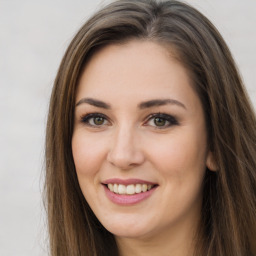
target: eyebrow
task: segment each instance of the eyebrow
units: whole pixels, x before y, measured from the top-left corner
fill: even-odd
[[[152,100],[146,101],[139,104],[138,107],[141,109],[149,108],[151,107],[167,105],[167,104],[176,105],[181,107],[185,109],[186,109],[185,105],[179,101],[178,101],[174,99],[154,99]]]
[[[110,105],[102,101],[91,98],[84,98],[80,100],[76,103],[76,107],[84,103],[86,103],[93,106],[106,109],[110,109],[111,107]]]
[[[138,108],[140,109],[151,108],[151,107],[167,105],[167,104],[176,105],[186,109],[185,105],[179,101],[178,101],[174,99],[155,99],[147,101],[138,104]],[[108,104],[102,101],[91,98],[83,98],[76,103],[76,107],[84,103],[86,103],[93,106],[105,109],[111,109],[111,106]]]

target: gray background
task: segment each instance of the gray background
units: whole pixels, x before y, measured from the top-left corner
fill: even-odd
[[[47,236],[45,230],[46,224],[42,200],[43,174],[44,136],[48,102],[51,89],[59,63],[64,52],[73,35],[88,17],[92,13],[101,6],[110,1],[68,0],[46,0],[42,1],[24,0],[0,0],[0,256],[37,256],[47,255]],[[199,9],[217,26],[229,45],[243,77],[251,99],[256,107],[256,88],[255,81],[256,67],[255,63],[256,55],[256,0],[192,0],[187,1]]]

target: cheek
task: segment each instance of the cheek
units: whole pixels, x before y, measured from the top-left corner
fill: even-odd
[[[164,138],[156,143],[152,146],[147,147],[152,149],[151,154],[154,158],[154,164],[158,166],[158,169],[163,171],[167,175],[175,175],[179,176],[185,173],[192,174],[196,172],[201,172],[205,170],[206,154],[206,138],[203,136],[200,137],[198,132],[189,131],[187,132],[183,132],[170,136],[170,138]]]
[[[200,139],[195,130],[195,133],[191,132],[185,132],[179,135],[178,132],[175,136],[171,136],[168,141],[160,141],[155,149],[153,156],[154,156],[154,164],[161,174],[162,180],[162,184],[164,185],[165,189],[163,193],[162,206],[168,212],[173,212],[174,215],[185,214],[200,206],[202,190],[202,184],[205,172],[206,150],[206,140],[202,135]]]
[[[72,140],[72,151],[75,165],[76,169],[78,175],[85,175],[87,176],[95,174],[99,169],[104,159],[106,146],[104,142],[82,134],[80,134],[77,132],[78,133],[74,133]]]

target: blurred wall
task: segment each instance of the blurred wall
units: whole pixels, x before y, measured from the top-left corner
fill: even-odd
[[[51,89],[60,60],[67,46],[75,32],[94,11],[107,2],[98,0],[53,0],[36,1],[30,0],[0,0],[0,255],[7,256],[37,256],[47,255],[44,210],[42,202],[43,174],[44,136],[48,103]],[[243,77],[252,101],[256,108],[256,86],[255,81],[256,67],[255,63],[256,55],[256,0],[192,0],[187,2],[192,4],[205,14],[217,27],[223,35],[231,49]]]

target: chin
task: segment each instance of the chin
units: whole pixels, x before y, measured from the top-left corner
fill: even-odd
[[[123,222],[118,222],[113,219],[113,221],[112,223],[108,221],[108,223],[103,223],[104,227],[111,233],[115,236],[118,237],[135,238],[144,237],[150,234],[152,230],[151,229],[147,223],[141,223],[141,221],[133,220],[132,220],[128,222],[127,221]]]

